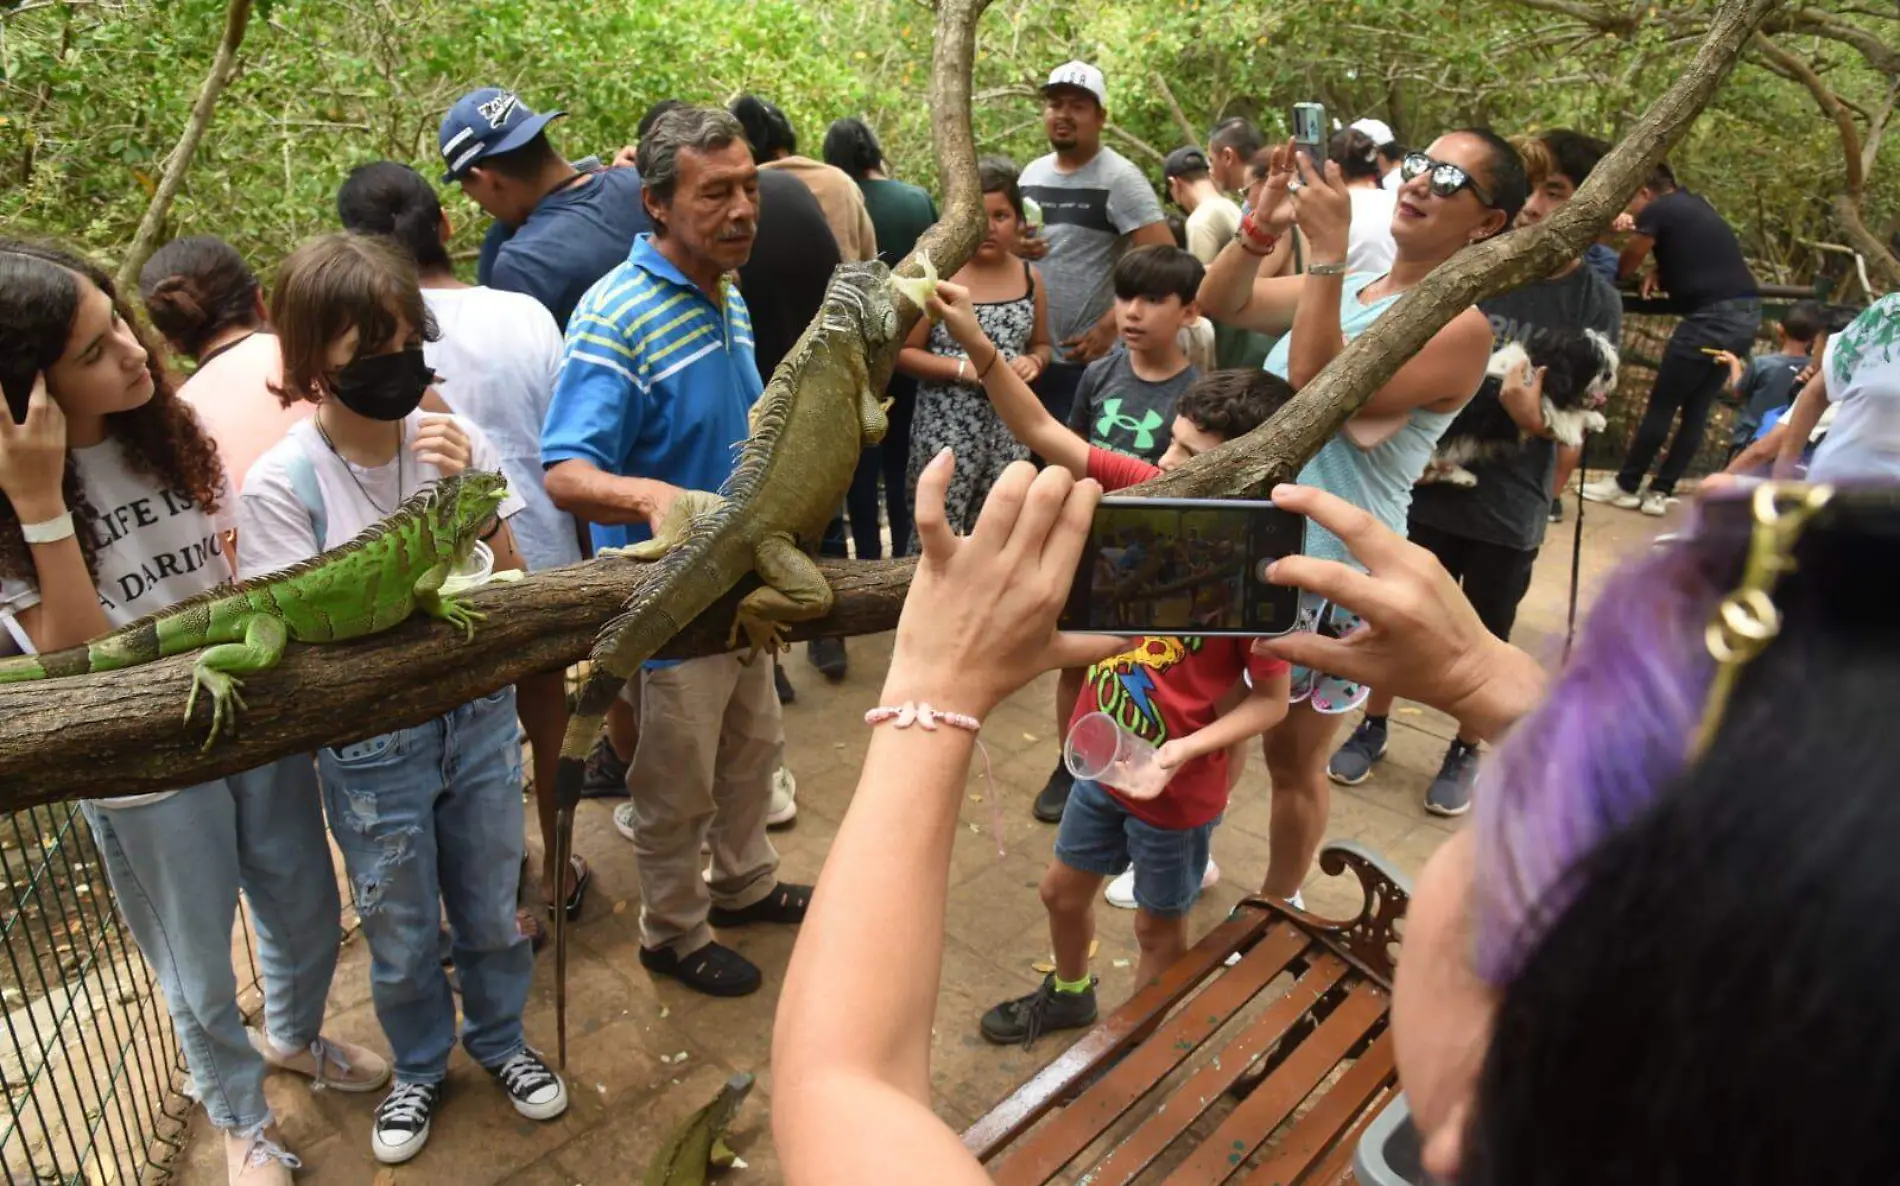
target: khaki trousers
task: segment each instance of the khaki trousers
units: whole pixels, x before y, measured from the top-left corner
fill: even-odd
[[[642,894],[641,941],[648,950],[670,949],[678,956],[691,955],[713,939],[706,917],[711,905],[740,910],[767,897],[777,886],[778,855],[765,834],[773,776],[783,757],[782,720],[769,658],[726,654],[695,659],[640,674],[639,737],[627,780],[633,806],[634,838]],[[710,840],[713,873],[709,884],[702,876],[701,844]]]

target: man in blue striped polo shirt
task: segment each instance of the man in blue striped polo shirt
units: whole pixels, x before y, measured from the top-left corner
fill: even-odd
[[[637,238],[626,261],[594,283],[568,324],[565,358],[542,435],[548,491],[558,506],[591,522],[595,546],[619,546],[649,538],[683,490],[717,490],[729,475],[750,407],[762,391],[748,311],[729,275],[749,258],[758,225],[758,172],[738,121],[720,109],[683,107],[662,116],[639,144],[637,163],[653,234]],[[801,922],[811,889],[777,881],[778,856],[764,833],[773,777],[782,747],[781,716],[768,663],[730,654],[649,666],[640,676],[640,736],[627,783],[638,790],[614,819],[635,844],[642,890],[641,963],[710,996],[741,996],[759,988],[762,974],[746,958],[714,941],[712,927]],[[701,877],[701,844],[709,839],[714,861],[710,883]]]

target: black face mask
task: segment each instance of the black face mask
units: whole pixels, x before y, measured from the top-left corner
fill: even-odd
[[[370,419],[391,422],[401,420],[418,407],[427,389],[438,378],[425,361],[422,348],[412,347],[395,352],[356,359],[341,369],[331,383],[332,394],[349,410]]]

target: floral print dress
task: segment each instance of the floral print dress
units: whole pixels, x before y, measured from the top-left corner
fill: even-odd
[[[919,381],[908,461],[907,496],[914,518],[916,486],[923,467],[946,446],[953,450],[956,468],[945,500],[948,524],[959,534],[968,534],[992,485],[1011,462],[1028,458],[1029,450],[1013,438],[980,385]],[[977,321],[1000,353],[995,365],[1002,366],[1026,351],[1035,329],[1035,296],[1033,275],[1024,264],[1024,295],[1004,302],[976,302]],[[932,326],[926,347],[931,354],[958,360],[967,357],[940,323]],[[920,552],[920,541],[913,532],[910,548],[912,555]]]

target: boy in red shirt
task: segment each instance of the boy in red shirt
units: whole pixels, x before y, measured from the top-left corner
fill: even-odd
[[[1248,638],[1140,638],[1128,652],[1091,667],[1074,717],[1099,710],[1158,747],[1157,762],[1174,773],[1164,789],[1144,799],[1101,784],[1078,780],[1064,809],[1053,859],[1041,884],[1057,966],[1035,993],[1003,1002],[983,1015],[981,1033],[993,1043],[1029,1045],[1042,1032],[1091,1025],[1098,1013],[1087,957],[1094,930],[1094,901],[1105,880],[1134,863],[1139,984],[1145,984],[1182,955],[1189,946],[1185,915],[1198,896],[1213,831],[1227,804],[1229,748],[1278,724],[1286,715],[1290,668],[1282,661],[1253,653]],[[941,283],[929,310],[966,351],[996,410],[1017,439],[1049,461],[1113,490],[1135,485],[1260,424],[1293,393],[1283,380],[1261,371],[1222,371],[1201,378],[1177,400],[1170,445],[1158,465],[1096,448],[1051,416],[983,333],[964,289]],[[1247,686],[1233,709],[1219,710],[1240,689],[1244,673]]]

